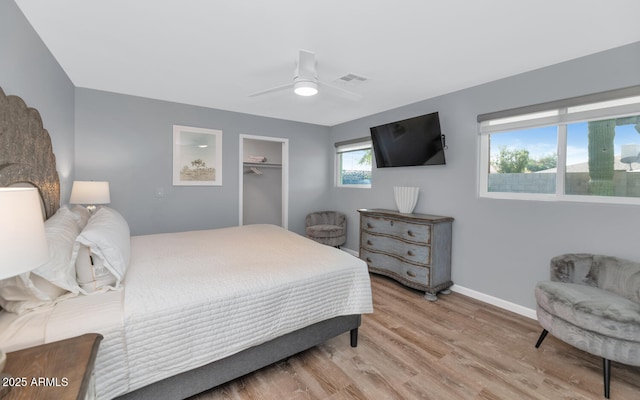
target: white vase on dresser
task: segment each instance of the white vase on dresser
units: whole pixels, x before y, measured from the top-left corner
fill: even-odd
[[[412,213],[417,203],[419,192],[419,187],[405,187],[396,186],[394,189],[394,198],[399,212],[404,214],[408,214]]]
[[[425,291],[425,299],[435,301],[439,292],[448,294],[448,288],[453,285],[451,278],[451,260],[452,226],[453,218],[449,217],[421,214],[408,214],[390,210],[376,209],[359,209],[360,217],[360,258],[366,262],[370,272],[390,277],[406,286]]]

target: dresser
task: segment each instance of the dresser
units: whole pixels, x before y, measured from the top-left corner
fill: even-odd
[[[359,209],[360,217],[360,243],[359,250],[360,258],[366,262],[370,272],[390,277],[406,286],[425,291],[425,299],[432,301],[437,300],[437,292],[448,293],[448,289],[453,283],[451,279],[451,260],[452,226],[453,218],[426,214],[403,214],[393,210],[375,209]]]

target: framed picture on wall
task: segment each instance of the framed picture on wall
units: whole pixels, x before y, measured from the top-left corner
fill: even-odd
[[[222,131],[219,130],[173,125],[173,186],[222,186]]]

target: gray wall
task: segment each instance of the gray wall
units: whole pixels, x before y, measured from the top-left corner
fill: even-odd
[[[38,36],[15,3],[10,0],[0,0],[0,86],[7,95],[15,95],[21,97],[29,107],[37,109],[42,117],[44,128],[48,130],[52,140],[53,151],[56,156],[58,172],[60,177],[63,203],[69,198],[74,172],[74,86],[65,73]]]
[[[272,224],[282,226],[282,169],[273,167],[264,167],[259,169],[263,173],[260,175],[249,173],[244,174],[243,187],[243,225],[256,224]]]
[[[112,206],[123,214],[129,223],[134,235],[153,233],[237,226],[239,199],[239,134],[289,138],[290,165],[289,186],[289,230],[304,233],[304,217],[309,212],[321,208],[328,202],[330,175],[332,171],[331,161],[324,150],[330,146],[329,128],[319,126],[280,120],[93,90],[78,88],[76,92],[76,175],[79,180],[106,180],[110,182]],[[223,162],[223,185],[206,187],[172,186],[172,130],[174,124],[222,130]],[[164,197],[155,196],[159,188],[164,192]]]
[[[447,138],[447,166],[433,166],[374,169],[372,189],[331,188],[330,207],[347,213],[349,225],[346,248],[358,250],[358,208],[382,208],[395,209],[392,186],[420,186],[420,196],[415,212],[454,216],[453,235],[453,281],[459,285],[530,308],[535,308],[533,289],[536,282],[548,278],[549,258],[567,252],[588,252],[608,254],[640,260],[637,250],[637,228],[640,224],[640,214],[636,206],[482,199],[477,196],[479,145],[476,118],[478,114],[640,84],[640,42],[460,91],[336,126],[331,129],[332,142],[365,136],[369,127],[439,110],[443,132]]]
[[[271,141],[267,139],[263,140],[255,139],[245,138],[243,144],[243,161],[251,163],[252,162],[248,157],[255,156],[265,157],[267,164],[282,164],[282,142]]]

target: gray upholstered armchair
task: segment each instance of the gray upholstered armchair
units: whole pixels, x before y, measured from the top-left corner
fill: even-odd
[[[335,211],[312,212],[306,216],[306,237],[323,244],[339,248],[346,240],[346,215]]]
[[[538,321],[544,329],[535,347],[538,348],[548,333],[565,342],[589,353],[603,358],[604,396],[609,399],[610,373],[611,360],[630,365],[640,366],[640,263],[607,256],[587,254],[567,254],[551,259],[551,281],[538,282],[535,291]]]

